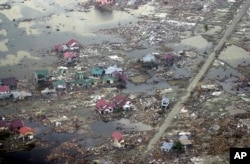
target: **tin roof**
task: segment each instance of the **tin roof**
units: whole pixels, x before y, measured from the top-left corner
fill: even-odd
[[[118,141],[122,140],[123,137],[121,133],[117,131],[114,131],[112,134],[113,139],[117,140]]]
[[[9,86],[5,85],[4,86],[0,86],[0,92],[9,92],[10,91]]]
[[[21,133],[19,134],[26,135],[28,133],[34,134],[35,132],[35,130],[27,126],[22,126],[24,127],[21,127],[19,131]]]

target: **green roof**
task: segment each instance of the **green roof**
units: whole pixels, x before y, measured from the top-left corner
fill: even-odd
[[[114,78],[110,76],[105,76],[102,78],[104,82],[106,82],[110,80],[113,80],[114,82]]]
[[[90,86],[93,85],[94,81],[94,79],[87,78],[89,79],[85,79],[73,80],[70,82],[73,84],[77,84]]]
[[[84,79],[80,79],[76,82],[81,85],[87,84],[86,83]]]
[[[94,83],[94,79],[85,79],[85,84],[88,86],[92,85]]]
[[[38,77],[39,75],[42,76],[48,76],[49,74],[49,70],[36,70],[35,73]]]
[[[54,82],[53,83],[54,88],[55,87],[59,85],[66,85],[66,82],[63,80],[59,80]]]
[[[91,72],[92,72],[93,75],[101,75],[102,74],[104,70],[102,68],[96,67],[94,68],[93,68]]]

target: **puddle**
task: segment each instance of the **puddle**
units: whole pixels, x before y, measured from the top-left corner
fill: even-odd
[[[14,3],[13,7],[9,10],[4,10],[0,11],[4,15],[0,15],[0,17],[4,23],[2,28],[7,31],[7,37],[10,38],[7,47],[13,53],[18,50],[28,50],[33,48],[47,50],[53,48],[55,44],[67,42],[69,39],[74,38],[83,44],[100,43],[107,40],[115,42],[122,41],[118,37],[110,35],[100,35],[96,33],[99,29],[115,27],[122,25],[129,24],[137,21],[136,14],[131,11],[129,13],[122,11],[104,12],[97,10],[93,7],[87,12],[78,11],[74,8],[74,12],[65,11],[66,5],[60,6],[61,2],[56,0],[51,6],[48,2],[34,1],[36,2],[25,2],[23,3]],[[69,6],[73,8],[77,6],[77,3],[70,2]],[[41,8],[46,8],[46,12],[42,12]],[[26,20],[28,21],[17,22],[21,20]],[[25,42],[21,41],[25,40]]]
[[[165,89],[170,87],[170,85],[166,82],[160,82],[156,84],[143,84],[137,85],[130,82],[127,82],[126,89],[123,89],[123,92],[126,93],[132,93],[143,92],[149,94],[153,94],[155,93],[157,89]]]
[[[102,138],[84,138],[83,140],[78,142],[79,145],[81,146],[90,147],[88,148],[98,146],[104,143],[106,141]]]
[[[187,68],[183,67],[185,68],[175,68],[173,71],[173,77],[177,79],[186,78],[190,78],[192,74],[192,72],[190,68],[186,67]]]
[[[203,53],[210,49],[212,45],[212,44],[202,37],[203,36],[197,35],[199,36],[195,36],[187,39],[183,39],[180,44],[185,47],[188,48],[186,47],[194,48],[198,51],[196,52]]]
[[[53,64],[53,62],[57,59],[53,57],[44,57],[43,55],[47,53],[47,51],[53,49],[55,44],[61,43],[65,43],[70,39],[74,38],[84,45],[94,44],[99,44],[105,41],[114,42],[123,42],[123,39],[119,38],[119,36],[98,34],[97,32],[99,29],[115,27],[132,23],[137,21],[138,11],[132,11],[126,12],[122,11],[104,12],[95,9],[94,7],[90,8],[89,12],[82,12],[74,9],[78,3],[70,1],[64,2],[64,5],[61,5],[61,1],[57,0],[52,2],[46,1],[24,1],[24,3],[8,1],[5,2],[12,4],[12,8],[8,10],[1,10],[0,15],[1,25],[1,34],[3,33],[0,43],[0,51],[1,53],[0,58],[3,58],[0,64],[1,70],[0,77],[16,76],[19,79],[28,78],[32,76],[35,69],[39,69],[43,68],[47,65]],[[69,7],[75,10],[73,12],[64,10]],[[24,59],[22,63],[19,62]]]
[[[8,51],[8,46],[7,48],[6,43],[9,41],[6,39],[2,40],[0,42],[0,52],[4,52]]]
[[[236,84],[238,84],[234,82],[242,75],[235,70],[229,67],[223,68],[225,67],[219,67],[217,68],[213,67],[208,71],[206,79],[213,82],[214,81],[222,86],[225,91],[231,94],[238,94],[247,93],[249,92],[249,88],[239,88],[239,90],[237,91],[232,90],[232,86]]]
[[[121,129],[125,131],[148,131],[154,129],[150,126],[142,123],[141,122],[137,123],[131,123],[130,120],[122,118],[122,119],[114,121],[106,122],[100,121],[93,123],[90,125],[94,133],[100,135],[110,137],[113,131],[117,130],[117,128]]]
[[[50,145],[49,147],[43,148],[40,147],[35,145],[34,146],[31,150],[27,151],[22,151],[7,153],[4,157],[4,161],[2,162],[11,163],[24,163],[28,164],[31,163],[38,164],[42,164],[46,162],[44,161],[49,154],[50,154],[50,150],[59,145],[63,142],[70,140],[70,139],[78,137],[78,135],[74,133],[55,133],[53,132],[45,135],[41,132],[52,129],[51,128],[51,126],[44,126],[32,121],[28,121],[24,123],[36,130],[36,136],[39,140],[40,139]]]
[[[222,51],[219,57],[219,59],[223,60],[225,62],[231,66],[235,68],[240,64],[243,65],[249,65],[250,63],[250,53],[239,47],[234,45],[230,46],[229,46],[223,51]]]
[[[4,159],[3,163],[17,163],[34,164],[41,164],[45,163],[46,156],[49,155],[50,151],[51,148],[35,148],[30,151],[15,152],[6,154],[5,158]]]
[[[92,130],[95,134],[98,134],[106,137],[111,136],[112,132],[116,130],[117,126],[114,122],[108,122],[99,121],[92,123],[90,126]]]
[[[156,48],[158,47],[154,46],[150,46],[150,47],[146,49],[134,50],[130,52],[127,52],[127,57],[132,58],[141,58],[147,55],[148,54],[155,52],[157,52]]]
[[[46,67],[46,69],[52,69],[51,66],[54,62],[58,60],[57,57],[53,56],[46,56],[41,58],[39,57],[30,56],[28,52],[22,51],[25,53],[19,53],[16,55],[7,55],[6,58],[0,61],[0,69],[1,69],[0,73],[0,77],[7,77],[14,76],[18,79],[28,79],[26,78],[32,79],[35,70],[40,69]],[[24,55],[27,54],[27,56]]]

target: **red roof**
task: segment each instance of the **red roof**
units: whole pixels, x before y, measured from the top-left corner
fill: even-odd
[[[75,58],[77,56],[71,52],[65,52],[64,55],[64,59],[73,58]]]
[[[6,92],[9,92],[10,91],[9,86],[3,85],[5,86],[0,86],[0,92],[4,92],[2,93]]]
[[[164,57],[164,59],[171,60],[175,58],[175,55],[174,55],[170,53],[168,55],[167,53]]]
[[[119,71],[115,71],[111,74],[114,74],[112,75],[122,80],[126,81],[128,78],[127,74],[123,73],[125,72],[120,73]]]
[[[75,43],[79,44],[79,42],[74,39],[69,40],[66,44],[69,48],[70,47],[73,46],[71,45]]]
[[[34,135],[35,131],[35,130],[27,126],[23,126],[25,127],[20,128],[19,132],[21,133],[19,134],[26,135],[28,133],[33,133]]]
[[[2,83],[4,85],[16,87],[17,83],[17,81],[15,77],[7,77],[9,78],[4,78],[0,80]]]
[[[103,99],[99,99],[96,104],[96,108],[100,111],[104,111],[109,108],[113,108],[111,104],[105,100]]]
[[[17,120],[13,120],[11,123],[11,128],[14,130],[18,130],[18,128],[20,128],[24,126],[24,124],[22,120],[20,119],[15,119]]]
[[[96,3],[99,3],[103,5],[107,4],[111,4],[115,3],[115,0],[96,0]]]
[[[113,139],[118,140],[116,141],[121,141],[123,137],[121,133],[117,131],[114,131],[112,134]]]
[[[122,95],[118,95],[114,97],[112,103],[114,107],[119,108],[123,107],[129,100],[128,98]]]
[[[55,49],[58,50],[62,50],[63,49],[63,45],[61,44],[57,44],[56,46],[55,44]]]

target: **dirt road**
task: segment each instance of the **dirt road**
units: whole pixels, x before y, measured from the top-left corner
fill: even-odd
[[[180,98],[179,102],[175,105],[166,118],[164,122],[160,127],[158,131],[153,137],[150,141],[148,145],[145,153],[145,157],[146,157],[148,153],[153,147],[163,134],[166,130],[171,124],[171,123],[175,117],[179,112],[182,109],[183,105],[182,105],[187,99],[190,95],[191,91],[193,91],[193,90],[197,84],[202,78],[205,73],[206,75],[206,73],[210,66],[213,62],[216,57],[221,50],[224,44],[227,39],[231,34],[240,20],[241,18],[246,12],[250,5],[250,0],[247,0],[241,7],[238,11],[237,16],[236,14],[234,18],[231,22],[227,27],[222,37],[219,41],[217,45],[215,47],[212,53],[211,53],[206,61],[203,66],[198,73],[193,79],[189,86],[188,87],[184,96]]]

